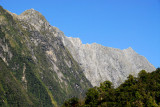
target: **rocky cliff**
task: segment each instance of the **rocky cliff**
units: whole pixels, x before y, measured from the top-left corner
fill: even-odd
[[[82,44],[81,40],[79,38],[75,38],[63,36],[62,39],[65,46],[66,46],[73,56],[73,57],[79,64],[83,69],[83,71],[87,79],[91,82],[93,86],[98,86],[100,83],[106,81],[104,80],[108,80],[112,82],[115,87],[119,86],[122,83],[126,80],[130,73],[136,77],[140,70],[145,70],[148,72],[155,70],[155,67],[151,64],[150,64],[146,58],[142,56],[137,53],[130,47],[127,49],[122,50],[109,47],[106,47],[99,44],[94,43],[92,44]]]

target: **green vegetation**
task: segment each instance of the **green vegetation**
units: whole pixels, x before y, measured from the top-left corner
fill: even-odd
[[[153,73],[148,73],[144,70],[143,69],[140,73],[139,71],[138,77],[134,77],[131,75],[129,75],[127,80],[117,88],[115,90],[112,86],[112,83],[108,81],[106,81],[100,84],[100,87],[96,87],[92,88],[87,91],[85,99],[82,100],[75,98],[70,99],[63,104],[64,107],[159,107],[160,105],[160,68],[156,69],[158,70],[151,72]]]
[[[2,99],[0,99],[0,105],[5,106],[15,106],[13,107],[19,106],[23,107],[34,106],[41,106],[39,107],[47,106],[51,107],[55,104],[53,104],[53,99],[49,94],[49,92],[43,84],[43,82],[39,80],[39,76],[38,76],[36,67],[34,61],[33,61],[29,50],[26,45],[27,38],[29,34],[29,32],[25,31],[19,27],[20,23],[16,23],[15,19],[14,21],[12,17],[12,16],[5,11],[1,6],[0,13],[0,15],[5,17],[6,23],[2,23],[0,27],[0,41],[3,46],[8,46],[8,52],[4,52],[3,48],[0,46],[1,53],[2,55],[6,60],[8,64],[9,65],[4,64],[4,62],[0,57],[1,62],[0,64],[1,70],[0,68],[1,77],[0,75],[1,83],[0,81],[1,91],[0,89]],[[26,66],[25,75],[27,82],[27,91],[25,88],[24,83],[22,80],[24,63]],[[10,60],[9,55],[10,52],[12,55],[12,60]],[[5,82],[10,78],[10,82]]]
[[[27,94],[27,93],[22,86],[19,81],[17,81],[15,77],[14,77],[10,71],[12,71],[6,67],[8,66],[3,62],[1,58],[0,59],[0,106],[6,106],[11,107],[22,106],[24,107],[33,106],[33,102],[30,100],[28,95]]]

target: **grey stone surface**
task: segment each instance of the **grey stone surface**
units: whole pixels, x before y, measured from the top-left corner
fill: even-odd
[[[82,44],[81,40],[78,38],[67,37],[63,36],[62,39],[64,44],[68,49],[70,51],[74,58],[84,70],[84,73],[87,78],[92,84],[94,86],[99,86],[100,83],[106,80],[108,80],[112,82],[115,87],[119,86],[120,84],[126,80],[130,73],[136,77],[140,70],[145,70],[148,72],[155,70],[155,67],[151,64],[150,64],[146,58],[142,56],[137,53],[130,47],[127,49],[122,50],[114,48],[102,46],[102,45],[96,43],[90,44]]]

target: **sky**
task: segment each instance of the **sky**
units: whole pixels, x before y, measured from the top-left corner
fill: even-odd
[[[73,37],[77,37],[81,39],[84,44],[88,43],[90,44],[95,42],[102,45],[115,48],[124,49],[131,47],[138,53],[143,56],[147,58],[151,64],[153,64],[156,68],[160,66],[160,0],[0,0],[0,5],[4,8],[10,11],[19,15],[25,10],[33,8],[43,14],[52,26],[58,27],[62,31],[63,31],[66,36]]]

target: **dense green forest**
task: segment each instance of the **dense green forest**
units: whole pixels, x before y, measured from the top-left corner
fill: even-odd
[[[127,80],[117,88],[115,90],[113,87],[111,82],[107,81],[104,82],[100,84],[100,87],[97,87],[91,88],[87,91],[85,99],[81,99],[75,98],[70,99],[63,104],[64,107],[79,107],[83,106],[88,107],[159,107],[160,105],[160,68],[157,68],[156,71],[151,72],[153,73],[148,73],[144,70],[143,69],[140,73],[139,71],[138,77],[134,77],[131,75],[129,75]]]

